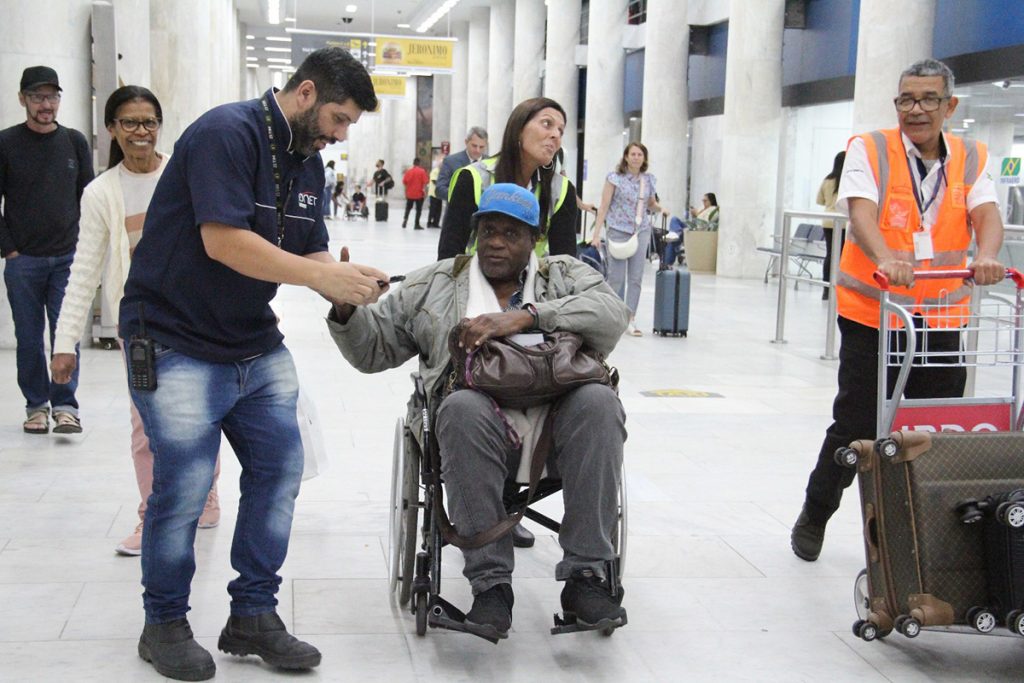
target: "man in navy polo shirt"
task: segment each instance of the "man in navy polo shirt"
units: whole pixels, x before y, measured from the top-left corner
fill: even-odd
[[[156,388],[139,388],[142,373],[131,372],[131,396],[140,414],[154,454],[153,492],[149,499],[143,535],[142,584],[146,622],[137,651],[165,677],[203,681],[216,673],[212,656],[194,640],[186,616],[195,566],[193,544],[196,527],[212,480],[222,429],[242,465],[241,496],[230,560],[239,576],[228,585],[232,611],[217,648],[235,655],[255,654],[273,666],[297,670],[319,665],[318,649],[291,636],[275,611],[280,569],[286,555],[294,506],[304,466],[296,417],[297,381],[292,361],[269,304],[280,283],[307,286],[334,303],[364,305],[375,301],[387,287],[388,276],[375,268],[336,261],[329,255],[321,202],[325,176],[318,152],[331,142],[345,139],[349,125],[378,104],[367,70],[342,49],[328,48],[311,53],[281,91],[270,90],[260,99],[218,107],[203,115],[182,134],[151,201],[140,243],[135,251],[121,307],[120,331],[124,338],[146,337],[154,344]]]

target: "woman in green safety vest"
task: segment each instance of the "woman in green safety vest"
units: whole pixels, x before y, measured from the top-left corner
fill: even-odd
[[[508,119],[498,154],[456,170],[449,188],[448,208],[444,219],[438,247],[438,259],[450,258],[473,248],[475,239],[471,234],[471,216],[477,209],[482,192],[492,183],[511,182],[535,191],[540,207],[542,237],[538,244],[538,256],[548,252],[553,255],[576,255],[576,192],[570,181],[555,170],[554,158],[560,147],[566,124],[566,115],[561,105],[551,99],[540,97],[526,100],[515,107]]]

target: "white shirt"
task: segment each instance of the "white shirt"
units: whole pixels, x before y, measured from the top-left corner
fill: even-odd
[[[878,200],[878,189],[868,157],[864,140],[856,136],[849,145],[843,168],[836,205],[836,211],[849,215],[847,198],[854,197],[867,199],[877,204]],[[920,152],[909,138],[901,132],[901,136],[906,152],[908,161],[921,197],[930,199],[940,178],[940,163],[933,163],[922,183],[915,159],[921,157]],[[985,203],[998,203],[994,183],[987,169],[983,169],[966,198],[966,203],[968,212]],[[942,182],[935,199],[928,208],[922,218],[922,225],[930,226],[934,223],[946,189],[946,183]]]

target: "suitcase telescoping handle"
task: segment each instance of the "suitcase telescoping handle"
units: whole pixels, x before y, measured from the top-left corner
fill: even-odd
[[[958,278],[966,280],[972,278],[974,273],[973,269],[968,269],[913,270],[914,280]],[[1024,275],[1012,268],[1006,268],[1005,279],[1012,279],[1017,289],[1024,289]],[[890,287],[888,277],[880,271],[876,270],[872,275],[882,291],[888,291]]]

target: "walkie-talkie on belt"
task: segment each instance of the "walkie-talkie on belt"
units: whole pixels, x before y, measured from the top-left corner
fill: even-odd
[[[132,389],[143,391],[154,391],[157,387],[154,342],[146,334],[142,303],[139,303],[139,334],[132,336],[128,346],[129,376],[130,385]]]

